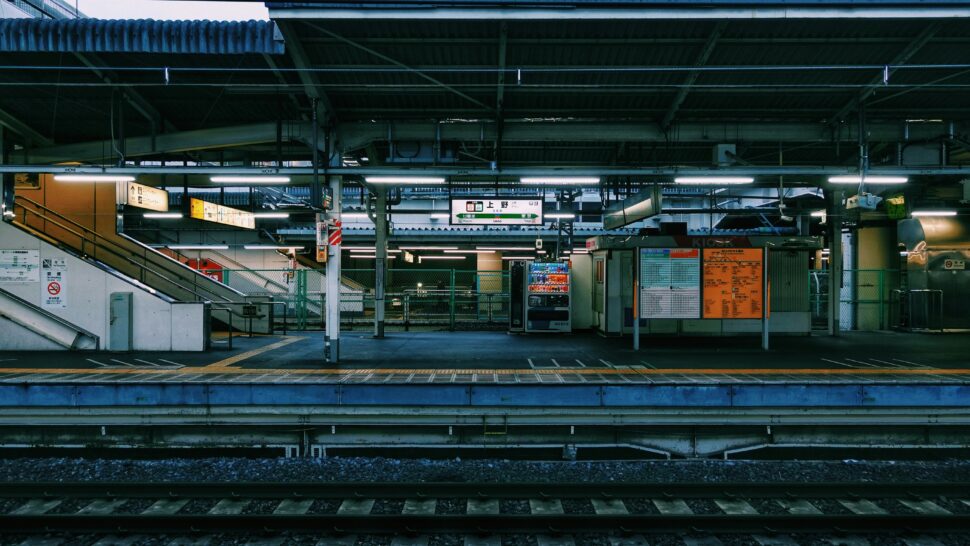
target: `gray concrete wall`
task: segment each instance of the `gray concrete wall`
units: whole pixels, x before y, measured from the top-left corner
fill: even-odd
[[[47,309],[57,316],[100,337],[102,349],[109,346],[109,297],[112,292],[131,292],[133,296],[133,349],[151,351],[199,351],[205,349],[204,305],[200,303],[171,303],[152,293],[151,289],[110,273],[34,237],[5,222],[0,222],[0,249],[22,249],[39,250],[41,262],[46,258],[63,258],[66,262],[66,276],[65,283],[66,307]],[[40,282],[3,282],[2,288],[30,303],[41,306],[46,286],[42,278]],[[38,350],[50,348],[39,344],[33,349]],[[0,349],[13,349],[1,344]],[[23,351],[29,348],[19,347]]]

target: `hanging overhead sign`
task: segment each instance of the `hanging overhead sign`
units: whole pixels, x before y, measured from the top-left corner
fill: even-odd
[[[162,212],[167,212],[169,209],[169,195],[167,191],[149,186],[132,182],[121,182],[119,185],[121,199],[120,203],[135,207]]]
[[[620,228],[655,215],[660,214],[662,197],[659,185],[655,185],[608,207],[603,212],[603,227],[608,230]]]
[[[255,229],[255,217],[253,213],[245,211],[239,210],[194,198],[190,198],[190,217],[196,219],[223,224],[246,229]]]
[[[450,221],[451,225],[534,225],[539,226],[543,225],[542,205],[543,201],[539,198],[494,198],[452,199]]]
[[[675,319],[701,318],[700,294],[700,249],[656,248],[641,248],[639,259],[639,317],[646,319]]]
[[[765,296],[764,291],[764,250],[756,248],[704,248],[703,253],[703,317],[725,319],[762,319]]]

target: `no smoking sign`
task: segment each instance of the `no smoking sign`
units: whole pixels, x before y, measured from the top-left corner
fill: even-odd
[[[56,282],[50,282],[47,286],[47,292],[51,295],[58,295],[61,291],[61,287],[60,283]]]

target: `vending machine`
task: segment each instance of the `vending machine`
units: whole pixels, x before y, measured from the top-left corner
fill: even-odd
[[[524,302],[525,332],[571,332],[571,277],[568,262],[538,263],[529,261]]]

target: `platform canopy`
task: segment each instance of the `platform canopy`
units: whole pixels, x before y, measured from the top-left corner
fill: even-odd
[[[961,2],[664,2],[449,2],[429,4],[402,0],[392,3],[268,2],[272,22],[46,21],[7,20],[0,23],[0,123],[7,128],[8,163],[44,165],[72,161],[116,166],[120,154],[131,160],[184,160],[248,166],[309,158],[311,105],[316,104],[323,150],[344,159],[330,162],[347,169],[433,168],[445,173],[495,175],[563,168],[609,173],[662,175],[682,169],[742,168],[765,175],[851,171],[859,166],[859,111],[863,112],[871,169],[893,169],[926,176],[956,173],[970,158],[967,120],[970,115],[970,34],[966,30],[970,10]],[[908,148],[932,143],[942,151],[935,160],[910,160]],[[735,145],[716,154],[715,144]]]

